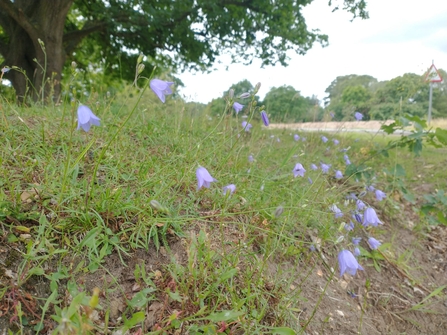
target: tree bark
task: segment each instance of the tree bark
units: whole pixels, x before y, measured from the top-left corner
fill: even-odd
[[[65,53],[63,45],[63,39],[64,27],[67,14],[74,0],[16,0],[12,2],[8,0],[0,0],[0,9],[3,13],[0,22],[10,37],[6,54],[2,56],[6,59],[3,64],[10,67],[15,66],[21,70],[10,70],[4,77],[11,81],[20,102],[24,102],[28,96],[37,101],[47,102],[50,98],[56,101],[60,98],[61,88],[61,75],[65,59]]]

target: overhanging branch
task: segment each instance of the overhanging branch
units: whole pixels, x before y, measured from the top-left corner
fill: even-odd
[[[106,22],[98,22],[94,23],[86,23],[81,30],[72,31],[67,33],[63,37],[63,41],[65,45],[65,50],[67,54],[71,54],[73,51],[82,40],[84,38],[90,34],[94,32],[100,31],[104,30],[107,24]]]
[[[0,9],[1,9],[27,32],[33,42],[34,43],[38,43],[39,33],[38,31],[25,14],[22,10],[17,8],[11,1],[7,0],[0,0]]]

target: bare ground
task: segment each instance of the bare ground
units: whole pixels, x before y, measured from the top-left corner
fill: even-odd
[[[289,129],[293,130],[316,131],[332,131],[330,132],[339,131],[375,131],[373,132],[379,131],[381,126],[384,124],[388,125],[394,121],[392,120],[388,120],[386,121],[366,121],[344,122],[317,122],[295,123],[284,123],[270,124],[268,128],[277,129]]]

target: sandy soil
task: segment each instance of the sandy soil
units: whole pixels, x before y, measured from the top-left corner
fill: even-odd
[[[384,121],[366,121],[344,122],[317,122],[295,123],[286,123],[270,124],[269,128],[280,129],[291,129],[295,130],[318,131],[367,131],[379,131],[381,126],[384,124],[391,124],[394,120],[388,120]]]
[[[317,122],[295,123],[284,123],[270,124],[268,128],[277,129],[288,129],[306,131],[325,131],[334,132],[342,131],[375,132],[380,131],[380,127],[384,124],[388,125],[394,122],[394,120],[378,121],[357,121],[335,122]],[[436,119],[431,122],[430,126],[434,128],[440,128],[447,129],[447,119]]]

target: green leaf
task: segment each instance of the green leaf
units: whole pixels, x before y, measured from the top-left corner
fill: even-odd
[[[97,236],[102,228],[100,227],[96,227],[89,231],[89,232],[79,244],[78,247],[81,248],[85,246],[87,246],[91,247],[90,243],[95,241],[96,236]],[[94,243],[93,244],[94,246]]]
[[[37,275],[40,276],[44,274],[45,273],[43,269],[44,268],[39,267],[35,267],[35,268],[30,269],[28,273],[29,276],[33,275]]]
[[[392,174],[396,177],[404,177],[406,174],[406,172],[404,168],[399,164],[395,164],[394,169],[393,167]]]
[[[437,218],[439,222],[445,225],[447,225],[447,218],[442,211],[438,211]]]
[[[290,328],[286,327],[276,327],[271,329],[273,335],[296,335],[296,332]]]
[[[135,308],[141,308],[145,306],[148,302],[153,300],[153,296],[147,296],[155,290],[151,288],[147,288],[135,294],[133,298],[128,303],[130,307]]]
[[[415,140],[409,145],[410,150],[417,156],[419,156],[422,150],[422,140],[419,138]]]
[[[404,199],[413,204],[417,201],[416,200],[415,196],[411,193],[404,193],[403,195]]]
[[[141,311],[141,312],[134,313],[132,316],[129,320],[125,320],[124,323],[127,329],[129,329],[135,326],[140,323],[142,323],[145,319],[145,313]]]
[[[385,133],[390,134],[394,133],[394,131],[398,128],[396,122],[394,122],[389,125],[382,125],[380,129],[384,131]]]
[[[214,322],[226,321],[233,320],[244,314],[244,313],[240,311],[226,310],[228,311],[216,312],[218,313],[213,313],[206,317],[205,319]]]
[[[182,298],[178,292],[174,292],[168,291],[168,293],[171,299],[178,302],[182,302]]]
[[[447,146],[447,130],[439,128],[436,128],[435,133],[435,135],[439,142],[440,142],[444,145]]]
[[[226,280],[231,278],[237,273],[237,269],[236,268],[232,268],[234,269],[231,269],[220,276],[220,282],[226,281]]]

